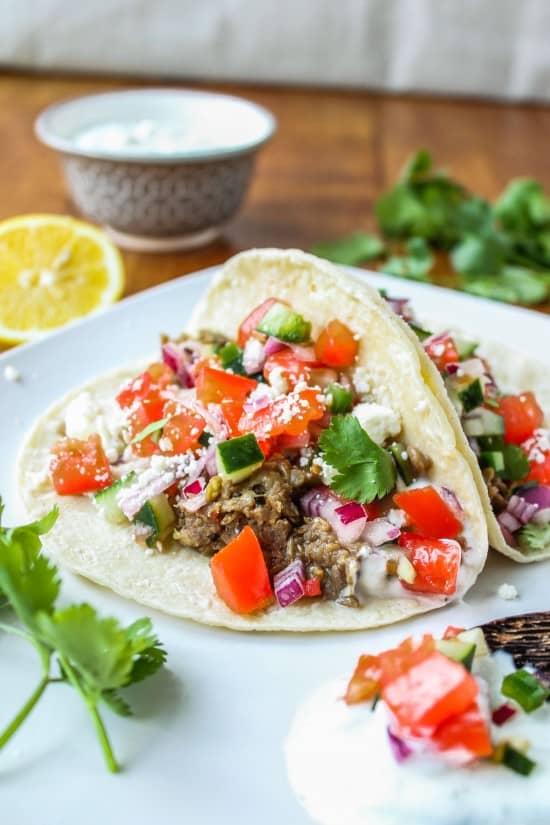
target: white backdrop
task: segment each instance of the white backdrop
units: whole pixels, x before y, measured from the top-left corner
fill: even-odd
[[[500,97],[550,99],[550,0],[0,0],[0,63],[8,66],[118,73],[160,77],[222,79],[250,81],[319,84],[496,96]]]

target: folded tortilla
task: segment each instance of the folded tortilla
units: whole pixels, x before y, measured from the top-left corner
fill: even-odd
[[[478,355],[487,359],[494,377],[498,385],[504,392],[515,394],[533,390],[544,413],[546,427],[550,422],[550,374],[547,366],[535,359],[497,342],[487,340],[469,330],[467,336],[479,341]],[[457,442],[467,461],[477,485],[487,518],[490,547],[520,563],[531,563],[550,558],[550,544],[540,551],[524,553],[506,542],[492,508],[487,489],[477,458],[471,449],[455,409],[446,391],[445,385],[437,369],[432,364],[431,375],[426,378],[447,414],[455,432]],[[427,321],[427,328],[439,331],[440,323]],[[453,330],[460,334],[460,330]]]
[[[267,249],[245,252],[229,260],[214,278],[211,286],[193,314],[187,330],[192,333],[205,328],[236,338],[238,327],[247,313],[270,296],[285,300],[313,323],[313,337],[334,317],[348,325],[361,339],[357,363],[371,387],[373,399],[394,409],[401,416],[404,440],[434,459],[429,481],[455,491],[464,510],[464,532],[470,548],[463,555],[455,599],[461,598],[475,581],[484,564],[489,544],[481,499],[463,440],[446,411],[432,366],[413,334],[403,326],[377,292],[323,261],[299,251]],[[147,554],[134,540],[131,526],[112,525],[100,517],[90,497],[56,497],[47,476],[50,445],[63,434],[63,412],[70,399],[87,388],[96,398],[113,397],[125,379],[135,375],[142,365],[132,367],[97,379],[54,404],[35,425],[24,444],[18,463],[18,488],[29,518],[41,515],[57,502],[61,516],[44,543],[47,552],[62,565],[121,595],[164,612],[207,624],[242,630],[285,631],[329,631],[362,629],[387,624],[442,606],[451,599],[443,596],[426,596],[404,592],[400,598],[371,598],[362,608],[346,607],[330,601],[304,599],[285,609],[275,605],[255,615],[242,616],[232,612],[216,595],[209,567],[209,560],[194,550],[178,548],[172,552]]]

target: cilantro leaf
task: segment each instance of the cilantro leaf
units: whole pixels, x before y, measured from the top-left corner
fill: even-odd
[[[378,236],[362,231],[357,231],[350,235],[331,241],[315,243],[311,249],[312,253],[333,262],[351,266],[377,258],[383,255],[385,251],[385,244]]]
[[[529,472],[530,467],[528,459],[521,447],[513,444],[505,444],[502,450],[504,462],[504,469],[498,473],[503,479],[510,481],[519,481],[525,478]]]
[[[433,162],[431,154],[428,150],[423,148],[419,150],[407,160],[400,174],[400,180],[405,183],[409,183],[420,177],[427,175],[431,171]]]
[[[490,232],[466,234],[463,238],[452,250],[450,254],[452,264],[455,271],[468,275],[487,275],[498,274],[501,270],[506,257],[507,245],[504,239],[496,233]]]
[[[540,525],[533,523],[528,523],[517,534],[520,547],[524,552],[538,552],[547,549],[550,545],[550,523]]]
[[[339,472],[329,485],[344,497],[364,503],[369,503],[386,495],[395,485],[395,468],[390,455],[373,441],[354,416],[350,414],[343,416],[334,416],[328,429],[321,434],[319,445],[325,461]]]
[[[528,305],[538,304],[546,299],[550,293],[550,275],[515,266],[504,266],[498,276],[478,277],[467,277],[462,284],[465,291],[487,298],[512,303],[522,303]]]
[[[40,520],[24,526],[10,529],[0,527],[0,589],[22,622],[31,629],[35,627],[34,614],[38,611],[51,611],[59,593],[60,581],[56,567],[42,555],[40,535],[50,530],[57,518],[59,512],[54,508]]]
[[[406,245],[407,256],[392,256],[381,266],[380,270],[387,274],[410,279],[428,281],[427,275],[433,265],[434,259],[429,247],[424,238],[414,237],[409,240]]]
[[[122,717],[129,717],[133,715],[132,709],[128,702],[115,690],[104,690],[101,695],[101,699],[111,711]]]

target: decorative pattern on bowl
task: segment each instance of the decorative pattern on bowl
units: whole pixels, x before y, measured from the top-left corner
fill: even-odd
[[[188,164],[145,164],[93,159],[67,155],[61,158],[68,187],[78,208],[90,219],[113,228],[118,232],[138,236],[152,236],[158,239],[186,236],[223,223],[237,211],[247,191],[254,163],[254,155],[244,155],[218,160]]]

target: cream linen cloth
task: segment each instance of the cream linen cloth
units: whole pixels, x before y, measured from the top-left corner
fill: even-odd
[[[83,0],[0,0],[0,63],[7,66],[192,79],[210,79],[379,88],[400,91],[419,91],[494,96],[513,99],[529,98],[550,99],[550,0]]]

